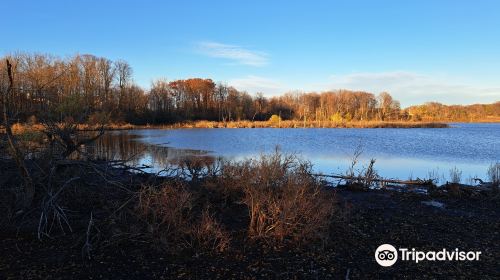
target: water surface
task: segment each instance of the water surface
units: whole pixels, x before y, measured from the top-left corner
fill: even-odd
[[[236,159],[255,157],[262,153],[271,153],[278,147],[284,152],[297,154],[313,163],[316,171],[326,173],[344,173],[350,164],[355,150],[361,146],[363,151],[358,169],[365,167],[371,158],[376,159],[376,169],[382,177],[406,179],[425,178],[438,175],[442,184],[449,178],[449,170],[455,167],[462,171],[463,183],[470,177],[486,178],[487,167],[492,163],[500,160],[500,124],[466,124],[458,123],[449,128],[439,129],[429,128],[395,129],[388,128],[366,129],[293,128],[289,129],[262,128],[242,129],[191,129],[115,131],[106,136],[98,147],[99,153],[107,158],[126,159],[132,158],[135,164],[144,164],[151,165],[153,170],[162,169],[167,163],[184,156],[209,156]]]

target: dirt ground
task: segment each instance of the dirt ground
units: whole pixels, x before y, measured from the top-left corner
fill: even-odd
[[[422,203],[431,200],[428,196],[384,191],[355,192],[339,189],[337,193],[339,207],[343,208],[341,221],[337,222],[332,231],[332,241],[324,248],[274,248],[261,244],[251,244],[235,240],[229,251],[219,254],[187,252],[181,255],[173,255],[133,236],[122,238],[120,242],[101,242],[88,254],[81,249],[85,238],[75,225],[74,233],[39,241],[34,232],[4,228],[0,233],[0,279],[170,279],[174,278],[189,279],[324,279],[427,278],[498,279],[500,275],[500,234],[499,202],[483,199],[434,198],[434,201],[443,203],[443,208]],[[465,251],[482,251],[480,261],[423,261],[419,263],[398,261],[393,267],[380,267],[374,259],[375,248],[384,243],[392,244],[397,248],[414,248],[421,251],[459,248]]]

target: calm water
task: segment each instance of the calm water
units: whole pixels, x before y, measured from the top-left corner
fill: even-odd
[[[456,167],[462,171],[462,178],[464,182],[470,177],[485,178],[488,166],[494,162],[500,161],[500,124],[453,124],[452,128],[442,129],[300,129],[187,129],[165,130],[140,130],[113,132],[106,136],[97,147],[99,154],[109,158],[124,159],[132,158],[134,164],[145,164],[153,166],[153,170],[158,170],[177,158],[187,156],[220,156],[231,159],[240,159],[258,156],[259,154],[273,152],[277,145],[284,152],[297,153],[303,158],[311,161],[317,171],[327,173],[344,173],[349,165],[357,147],[361,146],[363,151],[358,168],[366,166],[371,158],[376,158],[375,167],[381,176],[391,178],[426,178],[432,173],[439,176],[442,183],[449,178],[449,169]]]

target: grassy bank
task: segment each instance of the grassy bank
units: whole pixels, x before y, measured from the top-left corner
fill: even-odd
[[[410,122],[378,121],[363,121],[343,122],[321,121],[304,122],[302,121],[285,120],[283,121],[243,121],[223,122],[201,121],[195,122],[181,123],[169,126],[173,128],[444,128],[449,126],[445,123],[429,122]]]
[[[319,121],[309,122],[287,120],[278,122],[262,121],[236,121],[226,122],[204,121],[198,121],[159,125],[147,125],[119,124],[107,124],[103,127],[108,130],[122,130],[145,129],[168,129],[191,128],[446,128],[450,126],[446,123],[438,122],[415,122],[393,121],[366,121],[344,122]],[[14,134],[34,133],[45,130],[43,124],[29,124],[15,123],[12,127]],[[77,126],[79,130],[96,130],[100,129],[101,125],[81,124]],[[0,134],[4,131],[0,128]]]

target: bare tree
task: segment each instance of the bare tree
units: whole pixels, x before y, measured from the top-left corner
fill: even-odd
[[[119,60],[115,62],[115,66],[117,73],[118,83],[119,89],[118,108],[119,110],[123,109],[126,96],[126,90],[128,85],[129,85],[132,75],[132,69],[129,64],[125,61],[121,60]]]
[[[21,151],[17,144],[16,138],[14,136],[12,132],[11,124],[7,105],[9,101],[9,97],[14,97],[14,81],[12,69],[12,65],[8,59],[6,59],[6,65],[8,80],[8,88],[2,99],[3,115],[3,122],[6,132],[8,143],[10,149],[10,153],[14,160],[18,168],[20,175],[24,179],[24,184],[21,188],[21,192],[23,195],[22,203],[22,207],[26,208],[30,206],[33,200],[35,192],[33,181],[27,168],[24,161],[24,155]]]

